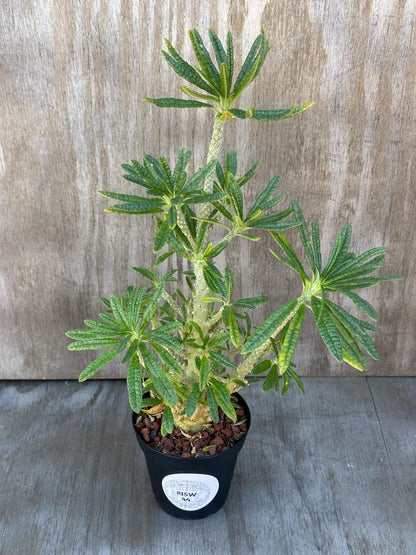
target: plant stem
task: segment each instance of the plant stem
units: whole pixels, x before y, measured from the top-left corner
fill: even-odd
[[[180,308],[173,299],[171,295],[165,291],[163,291],[162,298],[167,301],[170,307],[180,316],[182,315],[181,309]]]
[[[200,325],[201,329],[205,330],[210,318],[210,303],[203,303],[201,299],[206,296],[209,296],[210,292],[205,282],[201,265],[194,263],[195,277],[195,284],[193,304],[193,319]],[[207,163],[218,158],[223,136],[224,122],[217,116],[214,123],[212,136],[207,157]],[[215,176],[215,166],[207,176],[204,183],[204,191],[208,193],[212,193]],[[211,210],[209,204],[202,204],[199,216],[202,218],[207,218]]]
[[[222,141],[223,135],[224,122],[217,116],[215,119],[212,136],[208,152],[207,159],[207,164],[214,159],[218,159],[218,157]],[[204,190],[208,193],[212,193],[215,174],[215,166],[212,171],[208,175],[205,180],[204,185]],[[210,207],[205,207],[208,208],[208,212]]]
[[[268,340],[247,355],[242,362],[238,365],[236,369],[229,377],[232,379],[244,380],[246,375],[250,373],[255,364],[271,352],[271,348]],[[302,303],[302,298],[299,298],[297,304],[293,310],[282,323],[273,334],[274,338],[276,338],[280,332],[285,326],[295,315]],[[236,391],[241,388],[237,388]]]

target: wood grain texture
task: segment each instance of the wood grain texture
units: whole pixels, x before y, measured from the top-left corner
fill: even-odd
[[[237,59],[247,52],[248,46],[264,24],[273,47],[259,78],[241,98],[240,107],[284,107],[314,99],[315,107],[296,119],[279,122],[233,121],[227,125],[224,149],[234,148],[240,155],[243,170],[261,159],[256,188],[278,172],[289,199],[298,198],[308,220],[317,219],[330,241],[347,220],[354,225],[353,245],[359,251],[376,244],[390,247],[385,273],[402,273],[408,279],[368,290],[364,295],[379,308],[381,333],[376,336],[381,362],[370,362],[369,374],[414,375],[416,335],[415,240],[415,0],[354,0],[323,2],[317,0],[145,1],[29,0],[3,3],[0,12],[0,84],[1,122],[0,155],[2,251],[0,265],[2,378],[75,378],[92,356],[67,352],[64,332],[99,312],[98,297],[122,293],[126,284],[137,282],[132,265],[152,265],[150,220],[104,214],[105,200],[94,194],[98,189],[135,192],[121,177],[120,164],[145,153],[162,154],[173,160],[182,145],[194,151],[194,168],[203,164],[212,125],[211,113],[160,109],[140,101],[143,96],[174,96],[180,80],[160,57],[164,37],[168,37],[186,58],[192,58],[187,29],[213,27],[223,39],[229,28],[236,38]],[[270,242],[266,237],[261,246],[238,242],[220,261],[236,269],[237,295],[268,294],[270,302],[255,313],[257,323],[280,303],[299,293],[299,283],[269,255]],[[300,374],[347,374],[355,371],[330,359],[309,320],[296,359]],[[125,375],[117,363],[101,375]]]
[[[182,521],[163,513],[153,497],[143,455],[138,446],[131,425],[125,384],[121,381],[63,382],[4,382],[0,384],[0,431],[2,450],[2,468],[0,499],[0,552],[6,555],[98,554],[149,555],[216,555],[220,551],[225,555],[368,555],[388,554],[413,555],[416,551],[416,530],[414,523],[416,486],[414,425],[416,417],[416,384],[414,378],[305,378],[306,397],[293,388],[282,398],[261,392],[257,383],[244,394],[252,413],[252,426],[238,459],[228,499],[221,511],[201,521]]]

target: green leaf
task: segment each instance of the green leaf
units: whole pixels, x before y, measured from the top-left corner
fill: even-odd
[[[179,152],[178,159],[175,167],[173,176],[175,183],[178,181],[179,177],[183,174],[190,159],[192,154],[191,151],[187,150],[186,149],[182,147]]]
[[[346,256],[351,239],[351,234],[352,230],[351,226],[348,222],[344,227],[341,233],[337,235],[334,247],[330,258],[326,266],[322,272],[322,277],[326,278],[326,277],[330,275],[332,268],[339,262],[344,262],[344,257]]]
[[[239,299],[233,302],[233,306],[237,307],[253,309],[260,304],[264,303],[268,300],[268,296],[256,296],[258,297],[245,298]]]
[[[154,382],[161,374],[162,370],[157,360],[153,354],[149,349],[144,343],[139,343],[138,347],[145,367],[147,372],[150,377]]]
[[[156,203],[152,198],[146,201],[148,202],[134,203],[127,203],[119,205],[115,205],[111,207],[105,208],[105,213],[126,214],[154,214],[162,212],[162,208],[158,205]]]
[[[111,308],[112,311],[116,319],[120,324],[124,324],[128,329],[130,326],[127,315],[126,314],[120,302],[119,298],[112,294],[110,298]]]
[[[201,328],[198,323],[194,321],[190,321],[191,326],[196,330],[200,339],[202,344],[206,343],[205,342],[205,337],[203,332]]]
[[[181,366],[175,357],[168,351],[162,346],[152,342],[152,346],[158,354],[160,358],[168,367],[168,368],[172,370],[177,374],[182,377],[182,370]]]
[[[109,299],[107,299],[103,297],[100,298],[100,299],[103,304],[108,308],[111,309],[111,303],[110,303]]]
[[[183,324],[182,322],[178,321],[174,322],[172,322],[158,326],[157,331],[167,333],[172,333],[182,328]]]
[[[248,224],[250,228],[259,229],[264,229],[274,231],[281,231],[289,229],[294,227],[298,227],[299,223],[295,221],[282,221],[281,222],[282,218],[281,214],[278,214],[266,217],[253,221]]]
[[[239,109],[231,109],[231,108],[227,111],[229,112],[235,117],[239,118],[240,119],[245,119],[249,116],[247,116],[247,111]]]
[[[282,381],[283,383],[281,392],[281,396],[285,395],[285,394],[288,390],[290,386],[290,374],[289,372],[285,372],[282,377]]]
[[[207,400],[210,413],[211,417],[214,422],[218,422],[219,421],[219,417],[218,404],[216,400],[212,386],[211,386],[207,388]]]
[[[319,272],[321,272],[322,266],[321,248],[320,244],[319,227],[317,221],[312,221],[312,242],[315,261],[316,266]]]
[[[116,205],[105,209],[105,212],[120,213],[144,214],[149,213],[158,213],[162,211],[163,202],[158,199],[154,199],[132,195],[122,194],[105,191],[98,191],[103,197],[121,201],[125,204]]]
[[[70,330],[65,333],[66,336],[76,340],[82,340],[101,337],[102,338],[114,337],[116,334],[113,328],[110,333],[107,332],[103,333],[99,330],[80,328],[82,329],[78,329]],[[119,332],[119,335],[125,335],[124,332]]]
[[[314,255],[311,244],[310,239],[309,233],[302,211],[299,205],[296,201],[292,201],[292,205],[295,215],[296,220],[299,224],[298,228],[301,240],[305,251],[309,260],[312,269],[314,272],[316,268]]]
[[[141,400],[143,401],[142,408],[154,407],[162,403],[164,401],[160,398],[154,397],[145,397]],[[151,380],[146,380],[146,381],[143,387],[143,394],[148,393],[152,388],[152,384]]]
[[[229,319],[230,337],[233,344],[237,349],[241,344],[241,335],[239,327],[236,319],[233,312],[230,309],[229,314]]]
[[[311,303],[313,315],[315,321],[319,332],[325,344],[332,355],[339,361],[343,361],[343,355],[340,337],[327,309],[314,295],[311,299]]]
[[[357,342],[353,337],[349,330],[348,330],[337,320],[335,320],[341,341],[342,347],[343,356],[343,360],[355,368],[361,371],[366,370],[368,365],[366,359],[359,346]]]
[[[200,93],[184,85],[180,85],[180,90],[189,96],[192,96],[203,100],[207,100],[215,102],[218,101],[218,97],[216,96]]]
[[[226,173],[229,172],[234,177],[237,171],[237,156],[234,150],[231,150],[226,153],[225,162],[225,167]]]
[[[326,305],[332,313],[333,317],[337,319],[340,325],[344,326],[351,334],[355,339],[359,341],[370,355],[373,358],[377,360],[378,356],[377,350],[374,343],[365,330],[367,323],[353,316],[336,304],[327,299],[326,301]]]
[[[242,219],[243,217],[243,208],[244,210],[243,197],[242,192],[234,176],[230,172],[226,172],[226,181],[228,185],[228,189],[229,191],[230,197],[234,211]]]
[[[126,352],[121,362],[123,364],[130,360],[132,357],[137,351],[138,347],[138,340],[136,339],[131,342],[131,343]],[[130,338],[125,338],[128,339]]]
[[[167,238],[168,244],[174,248],[174,242],[171,240],[174,238],[180,250],[180,251],[177,252],[183,251],[184,247],[185,248],[189,251],[187,252],[192,252],[192,247],[188,239],[184,234],[179,227],[176,227],[174,233],[170,233]]]
[[[210,203],[214,204],[213,203],[223,198],[225,194],[221,193],[213,193],[209,194],[209,193],[202,192],[201,194],[192,196],[186,201],[188,203],[197,204],[206,203],[204,204]]]
[[[276,392],[279,388],[279,376],[277,370],[277,365],[273,364],[268,374],[265,379],[263,384],[262,391],[265,392],[269,391],[273,386]]]
[[[165,194],[169,194],[170,192],[168,185],[165,181],[165,177],[160,167],[158,160],[152,156],[147,154],[142,158],[143,165],[151,181],[152,187],[156,184],[158,188]]]
[[[229,300],[231,297],[233,293],[234,286],[233,273],[229,267],[227,266],[225,269],[225,284],[227,292],[227,299]]]
[[[161,431],[162,436],[165,436],[171,433],[172,433],[174,426],[174,420],[173,415],[170,406],[166,404],[163,413]]]
[[[231,213],[226,209],[224,205],[219,202],[214,202],[213,204],[214,206],[227,220],[232,221],[233,221],[233,217]]]
[[[174,182],[173,181],[173,177],[171,171],[170,166],[168,162],[164,156],[159,156],[158,163],[159,161],[159,167],[168,185],[170,190],[173,191]]]
[[[112,325],[106,323],[98,322],[91,320],[87,319],[83,322],[92,329],[90,330],[84,330],[86,331],[96,332],[101,333],[108,336],[123,336],[129,333],[125,329],[117,328]],[[73,331],[85,331],[83,330],[71,330]],[[69,332],[65,333],[70,337]]]
[[[212,104],[207,103],[194,100],[183,99],[171,98],[144,98],[143,100],[154,104],[159,107],[180,108],[195,108],[206,107],[213,108]]]
[[[86,367],[81,373],[79,377],[79,381],[82,382],[93,376],[96,373],[106,364],[113,359],[114,359],[117,353],[117,349],[113,349],[104,353],[99,356]]]
[[[168,220],[169,229],[172,230],[176,227],[177,223],[177,211],[175,206],[171,206],[169,209],[168,214]]]
[[[278,359],[279,356],[279,348],[278,348],[276,340],[272,337],[270,337],[270,344],[273,352]],[[283,342],[286,331],[289,325],[289,321],[288,321],[279,333],[279,340],[281,344]]]
[[[370,274],[382,267],[385,257],[384,253],[380,255],[375,257],[366,263],[362,264],[351,265],[348,269],[340,270],[334,267],[330,277],[325,278],[325,283],[331,283],[331,284],[353,279]]]
[[[271,367],[272,363],[270,360],[265,360],[258,363],[256,364],[251,371],[251,374],[256,375],[261,374],[267,371]]]
[[[68,345],[68,349],[72,351],[87,350],[92,350],[101,349],[105,348],[112,347],[120,343],[120,338],[113,338],[91,337],[87,339],[80,339]]]
[[[347,275],[362,267],[363,263],[370,258],[376,257],[377,260],[382,261],[385,254],[388,248],[382,247],[377,247],[368,250],[358,256],[353,255],[352,259],[347,259],[346,261],[342,261],[341,264],[331,267],[329,272],[326,268],[325,271],[325,276],[328,281]]]
[[[137,414],[140,412],[142,404],[142,380],[140,363],[137,354],[133,355],[133,356],[128,369],[127,378],[127,386],[130,408]]]
[[[266,110],[253,110],[251,118],[263,121],[276,121],[290,117],[296,116],[306,110],[312,106],[313,102],[309,102],[304,104],[292,107],[288,109]]]
[[[138,294],[138,290],[139,286],[137,285],[136,287],[130,286],[127,287],[124,296],[121,300],[122,305],[127,316],[127,318],[132,329],[134,329],[136,322],[134,322],[132,318],[134,309],[135,301]]]
[[[186,415],[189,419],[193,415],[196,409],[200,396],[200,391],[199,384],[195,383],[188,398],[186,402],[185,409]]]
[[[211,29],[209,29],[208,32],[209,37],[214,50],[214,51],[219,68],[220,67],[222,63],[227,63],[227,55],[221,42],[216,33]]]
[[[155,283],[156,279],[157,281],[157,277],[154,273],[147,269],[142,267],[133,267],[132,269],[148,279],[152,282]]]
[[[303,394],[305,393],[304,385],[303,384],[297,373],[291,368],[288,368],[287,372],[286,374],[290,376],[295,382],[296,384]]]
[[[231,237],[229,238],[221,241],[210,250],[209,256],[210,258],[214,258],[220,254],[228,245],[230,243]]]
[[[231,83],[233,78],[234,60],[234,52],[232,35],[229,31],[227,34],[227,64],[230,82]]]
[[[246,354],[261,346],[265,342],[279,331],[291,317],[297,306],[298,300],[293,300],[286,303],[276,311],[271,314],[256,330],[248,339],[241,350],[241,354]]]
[[[209,376],[210,370],[209,363],[205,355],[203,355],[201,360],[201,364],[199,370],[199,391],[202,392],[205,388],[207,384]]]
[[[199,33],[196,29],[191,29],[189,33],[193,48],[201,68],[201,72],[205,78],[216,91],[221,92],[221,86],[219,73],[212,61]]]
[[[129,316],[132,324],[135,330],[137,328],[140,311],[143,301],[145,297],[145,286],[143,286],[139,291],[134,301],[130,316]]]
[[[153,250],[155,253],[160,251],[166,243],[170,235],[170,231],[169,224],[168,220],[165,220],[161,225],[159,229],[155,235],[154,240]]]
[[[225,285],[221,274],[219,270],[210,262],[206,262],[203,268],[203,275],[206,283],[209,288],[212,292],[220,295],[224,298],[228,297]]]
[[[228,331],[222,330],[221,330],[211,338],[207,344],[208,347],[216,347],[223,344],[224,342],[228,341],[229,337],[229,335]]]
[[[227,66],[225,62],[223,62],[220,67],[221,94],[224,99],[225,98],[227,97],[230,91],[230,81]]]
[[[257,64],[260,64],[259,50],[261,47],[263,41],[266,40],[264,33],[262,32],[255,40],[249,52],[237,77],[232,94],[232,100],[235,100],[254,78],[257,68]]]
[[[223,383],[218,380],[212,377],[210,381],[217,404],[221,407],[224,412],[231,420],[235,421],[237,417],[235,411],[234,407],[231,401],[229,392]]]
[[[301,278],[303,283],[309,281],[306,273],[294,249],[290,243],[287,238],[283,233],[278,231],[279,232],[271,232],[272,236],[286,255],[285,257],[271,250],[270,252],[277,258],[283,262],[290,267],[299,274]]]
[[[229,359],[222,354],[216,351],[210,350],[209,353],[211,357],[212,360],[221,366],[225,366],[227,368],[234,368],[235,364]]]
[[[264,212],[266,204],[269,200],[278,187],[280,182],[280,177],[276,175],[272,178],[267,186],[257,198],[250,211],[247,217],[249,218],[251,214],[259,210]]]
[[[403,279],[403,276],[397,275],[390,276],[386,276],[374,277],[371,276],[363,278],[353,278],[349,280],[347,279],[337,281],[336,285],[338,289],[338,287],[352,291],[370,287],[374,286],[382,282],[400,279]],[[330,290],[332,289],[332,285],[326,284],[326,288]]]
[[[185,221],[185,223],[193,239],[197,238],[196,237],[196,215],[194,211],[186,204],[181,205],[181,210],[183,214]]]
[[[357,294],[342,288],[337,287],[335,290],[344,294],[348,297],[365,313],[372,319],[375,321],[379,318],[377,313],[370,303]]]
[[[237,180],[240,187],[241,187],[246,183],[254,176],[259,163],[258,160],[246,173]]]
[[[165,43],[169,51],[169,54],[162,51],[162,54],[167,62],[173,68],[176,73],[191,83],[211,94],[216,96],[216,92],[198,73],[191,65],[181,58],[169,41],[165,38]]]
[[[210,174],[214,169],[216,164],[216,160],[214,159],[204,166],[199,169],[187,182],[185,186],[183,187],[182,192],[188,192],[197,190],[199,193],[202,190],[200,185],[202,180],[206,178],[208,174]]]
[[[158,329],[154,329],[146,332],[143,335],[148,341],[154,343],[159,344],[164,347],[172,350],[177,351],[181,349],[181,342],[175,337],[173,337],[168,334],[163,332]]]
[[[158,199],[153,199],[134,195],[124,194],[115,193],[106,191],[97,191],[103,197],[121,201],[129,204],[130,205],[136,205],[138,210],[142,209],[143,211],[140,213],[153,213],[160,212],[163,205],[163,201]],[[119,205],[122,207],[124,205]]]
[[[125,328],[124,324],[121,324],[118,322],[112,317],[107,314],[103,313],[99,313],[99,317],[106,322],[112,326],[116,329],[124,331],[123,335],[127,333],[127,331]],[[111,309],[111,304],[110,307]]]
[[[146,308],[143,313],[141,328],[142,332],[156,312],[159,302],[162,297],[164,290],[165,283],[163,279],[157,287],[148,304]]]
[[[305,305],[302,304],[290,322],[286,331],[279,355],[279,368],[280,374],[284,374],[288,369],[297,344],[305,313]]]
[[[152,378],[153,384],[157,392],[165,402],[175,406],[179,402],[178,397],[173,385],[173,384],[167,375],[162,371],[158,377]]]

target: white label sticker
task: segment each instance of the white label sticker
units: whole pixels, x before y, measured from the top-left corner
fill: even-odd
[[[178,473],[165,476],[162,481],[162,487],[165,494],[172,504],[181,509],[189,511],[194,511],[202,508],[209,504],[214,498],[218,491],[219,485],[217,478],[211,475],[191,473]]]

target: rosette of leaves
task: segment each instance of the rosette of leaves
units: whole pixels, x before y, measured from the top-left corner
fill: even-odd
[[[275,121],[297,115],[311,106],[311,102],[300,105],[295,105],[287,109],[238,109],[233,107],[243,91],[254,81],[263,65],[270,47],[264,29],[257,37],[251,47],[239,72],[236,74],[234,64],[234,47],[231,33],[227,34],[225,46],[213,30],[209,30],[209,37],[214,54],[213,58],[205,45],[197,29],[191,29],[189,34],[198,65],[191,65],[181,57],[169,41],[165,39],[167,51],[162,51],[164,58],[174,71],[196,89],[184,84],[180,86],[181,91],[194,99],[166,98],[148,98],[144,99],[160,107],[193,108],[207,107],[213,109],[224,122],[235,117],[242,119],[249,118],[266,121]]]
[[[262,347],[274,337],[279,341],[273,341],[269,349],[276,355],[273,363],[266,361],[254,368],[254,374],[269,370],[265,385],[266,389],[273,387],[278,388],[279,374],[283,379],[283,393],[287,390],[291,377],[295,379],[299,386],[303,389],[298,377],[293,370],[292,357],[294,353],[304,319],[306,307],[310,309],[320,335],[329,352],[339,361],[344,361],[360,371],[367,370],[366,353],[374,359],[378,359],[377,349],[368,332],[374,332],[378,329],[371,323],[353,315],[337,303],[329,299],[328,295],[333,292],[348,298],[371,320],[377,320],[378,314],[370,303],[358,294],[357,290],[374,286],[384,281],[402,279],[401,275],[381,276],[370,275],[382,267],[387,249],[383,247],[372,248],[358,255],[349,250],[352,230],[351,225],[347,223],[337,237],[329,259],[326,265],[322,264],[320,233],[318,223],[312,221],[312,232],[308,230],[302,211],[297,202],[293,200],[292,204],[302,245],[311,270],[310,275],[306,272],[293,246],[281,231],[270,232],[279,247],[279,252],[271,251],[274,256],[297,273],[302,281],[303,291],[299,298],[289,301],[266,319],[247,340],[242,350],[242,354],[246,354]]]

